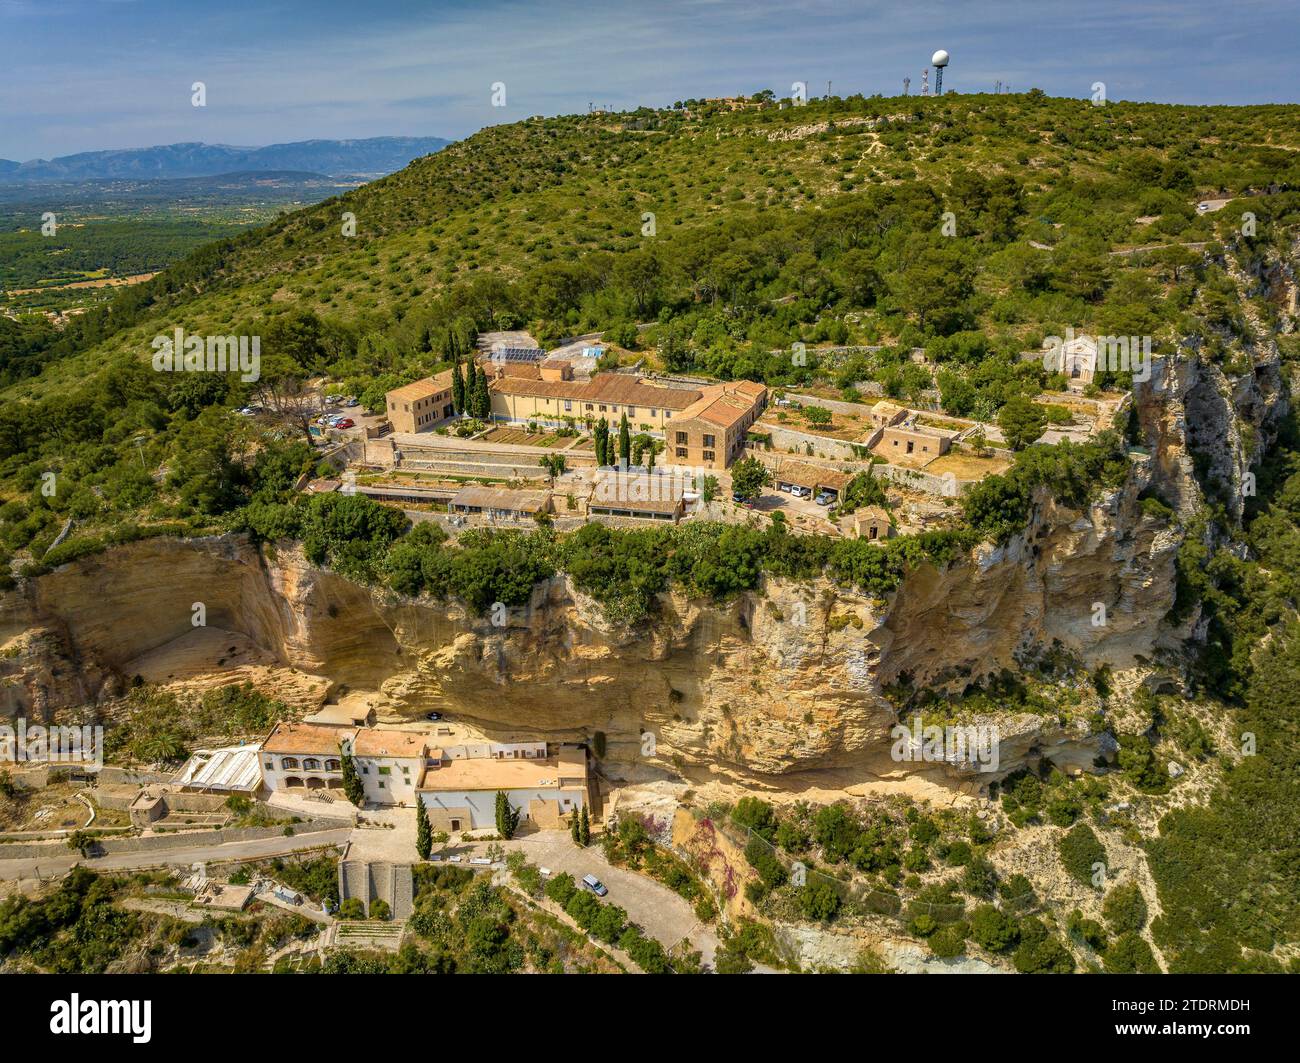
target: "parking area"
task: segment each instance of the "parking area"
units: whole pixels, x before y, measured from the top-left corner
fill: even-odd
[[[593,874],[608,887],[609,893],[602,901],[616,904],[626,910],[629,918],[667,948],[684,938],[689,939],[693,948],[701,951],[703,963],[711,965],[719,942],[711,929],[697,919],[690,903],[665,886],[645,875],[615,867],[607,861],[598,845],[581,848],[575,846],[566,831],[539,831],[515,841],[530,862],[556,873],[567,872],[577,880],[586,874]]]

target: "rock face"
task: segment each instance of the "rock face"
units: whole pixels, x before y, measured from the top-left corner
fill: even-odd
[[[1027,529],[1001,548],[983,547],[943,570],[927,566],[913,572],[887,602],[830,583],[772,581],[723,605],[666,593],[655,621],[632,630],[609,626],[598,607],[559,577],[535,588],[532,600],[499,628],[451,603],[403,598],[312,566],[292,546],[259,549],[241,537],[145,540],[72,563],[0,597],[0,709],[37,715],[92,702],[125,689],[142,659],[164,674],[171,650],[193,666],[196,609],[201,602],[207,627],[234,634],[228,654],[252,645],[268,665],[316,679],[292,688],[322,693],[321,683],[379,692],[382,717],[411,717],[433,710],[451,712],[496,738],[544,736],[554,741],[605,737],[607,773],[631,780],[720,776],[755,785],[793,787],[923,777],[972,789],[996,777],[933,762],[897,762],[889,756],[896,716],[884,689],[906,682],[954,690],[1045,651],[1066,652],[1088,668],[1144,666],[1161,652],[1162,619],[1173,604],[1179,532],[1145,511],[1139,496],[1150,487],[1188,514],[1198,499],[1186,424],[1195,419],[1224,476],[1238,482],[1249,458],[1245,435],[1260,435],[1277,408],[1266,372],[1235,392],[1215,371],[1159,368],[1162,389],[1139,392],[1135,411],[1150,452],[1132,455],[1128,480],[1081,511],[1065,509],[1043,490]],[[999,717],[1003,740],[998,776],[1045,751],[1063,763],[1088,764],[1099,750],[1099,737],[1062,728],[1054,718]],[[210,663],[214,675],[234,666],[220,657]]]
[[[956,687],[1014,663],[1017,652],[1058,641],[1090,660],[1124,666],[1151,649],[1155,628],[1172,601],[1174,537],[1142,516],[1130,486],[1081,514],[1061,514],[1048,499],[1026,537],[946,570],[920,569],[887,604],[825,582],[778,581],[723,605],[665,594],[657,621],[631,631],[608,626],[599,608],[559,577],[535,589],[532,602],[499,628],[451,603],[409,599],[357,585],[307,563],[295,548],[263,552],[242,538],[142,541],[65,566],[7,596],[11,654],[4,659],[8,712],[40,712],[84,703],[122,690],[146,660],[160,679],[209,644],[211,672],[232,671],[237,644],[252,643],[269,662],[343,686],[381,691],[389,716],[412,716],[432,710],[452,712],[499,737],[543,735],[555,741],[605,734],[609,769],[632,779],[712,771],[742,777],[834,770],[865,778],[923,772],[946,774],[945,764],[897,764],[889,756],[895,713],[881,689],[900,680]],[[1030,718],[1007,722],[1023,749],[1062,739]],[[197,643],[193,619],[201,607],[210,635]],[[1107,605],[1107,626],[1092,626],[1096,600]]]

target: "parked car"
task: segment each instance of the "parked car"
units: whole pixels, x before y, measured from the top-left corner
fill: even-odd
[[[779,490],[786,493],[793,493],[793,488],[791,484],[785,483],[780,483],[779,486]]]
[[[354,397],[348,397],[344,403],[345,406],[351,408],[355,407],[359,405],[359,401]]]
[[[343,417],[336,420],[334,427],[341,429],[346,429],[354,427],[355,423],[351,418]]]
[[[826,492],[822,492],[815,499],[816,504],[820,506],[829,506],[834,500],[834,496]]]
[[[810,492],[809,490],[793,484],[790,489],[790,493],[795,497],[801,498],[801,499],[809,496]]]
[[[583,875],[581,882],[583,886],[598,896],[604,896],[608,893],[608,889],[601,881],[591,874]]]

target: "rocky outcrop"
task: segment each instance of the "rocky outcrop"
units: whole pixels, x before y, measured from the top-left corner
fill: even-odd
[[[797,583],[771,579],[762,589],[722,605],[667,593],[656,621],[630,630],[609,625],[598,607],[559,577],[537,588],[528,607],[514,610],[500,628],[449,603],[409,599],[355,584],[307,563],[296,548],[261,551],[242,537],[143,541],[64,566],[8,595],[11,643],[29,648],[5,658],[11,712],[44,703],[71,706],[121,691],[147,660],[154,680],[197,669],[193,657],[208,647],[212,675],[245,667],[243,643],[253,643],[270,663],[341,686],[378,691],[389,718],[448,711],[499,737],[544,735],[558,741],[605,735],[609,770],[631,779],[715,773],[753,779],[832,771],[859,778],[950,772],[945,763],[898,763],[889,756],[895,712],[883,689],[900,681],[959,688],[1006,666],[1029,647],[1059,643],[1087,659],[1123,666],[1152,651],[1152,633],[1171,602],[1174,536],[1143,516],[1132,485],[1079,514],[1061,514],[1047,498],[1026,536],[943,571],[922,568],[886,603],[822,581]],[[1030,717],[1001,721],[1023,753],[1056,743],[1091,740]],[[1093,625],[1097,601],[1106,606],[1107,624]],[[206,619],[206,638],[196,640],[194,620]]]
[[[885,691],[910,684],[959,693],[982,678],[1051,652],[1083,667],[1144,668],[1173,646],[1161,624],[1173,603],[1180,532],[1141,500],[1155,493],[1189,516],[1201,502],[1194,466],[1205,463],[1227,482],[1240,485],[1257,444],[1271,433],[1279,408],[1276,364],[1260,366],[1250,380],[1230,382],[1214,367],[1161,363],[1134,403],[1145,450],[1131,452],[1128,478],[1081,510],[1066,509],[1043,489],[1026,529],[1001,547],[984,546],[943,569],[922,565],[886,602],[822,580],[776,581],[722,604],[665,593],[655,621],[630,629],[614,625],[562,576],[536,587],[531,601],[498,626],[452,603],[404,598],[313,566],[291,545],[260,549],[241,537],[145,540],[69,564],[0,597],[0,706],[8,713],[85,705],[119,692],[146,666],[151,681],[202,672],[201,653],[210,652],[212,677],[261,668],[299,703],[347,688],[376,692],[382,717],[412,717],[433,710],[450,712],[497,738],[605,739],[607,772],[628,779],[723,777],[759,786],[799,787],[921,777],[977,788],[993,776],[934,761],[899,761],[890,756],[897,711]],[[1028,714],[997,717],[1004,744],[998,775],[1046,752],[1061,763],[1087,765],[1104,748],[1087,726]],[[194,637],[196,619],[233,638]]]

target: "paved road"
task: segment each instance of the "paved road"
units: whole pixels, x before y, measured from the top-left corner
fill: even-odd
[[[351,826],[330,830],[216,845],[212,844],[162,850],[112,854],[88,859],[69,851],[34,859],[0,860],[0,880],[60,877],[77,863],[95,870],[107,871],[160,866],[188,866],[195,863],[264,858],[286,854],[298,850],[330,845],[340,845],[348,840],[352,832]]]
[[[645,875],[615,867],[606,860],[599,846],[594,845],[584,849],[576,847],[566,831],[540,831],[520,838],[515,844],[526,854],[530,862],[557,872],[569,872],[576,880],[589,873],[597,876],[610,890],[604,901],[616,904],[626,910],[629,918],[667,949],[685,937],[701,952],[703,962],[711,966],[718,946],[718,939],[710,928],[697,919],[690,903],[665,886]]]

